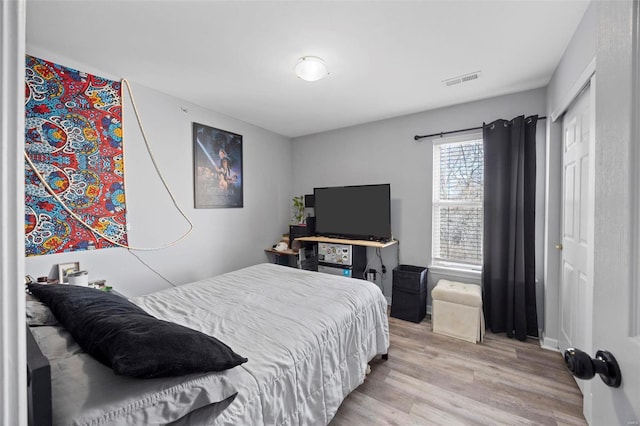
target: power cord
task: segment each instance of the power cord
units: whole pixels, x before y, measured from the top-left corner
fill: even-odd
[[[135,252],[131,250],[127,250],[127,252],[134,256],[138,261],[165,281],[170,285],[173,287],[179,287],[173,283],[152,267],[139,257]]]
[[[380,262],[381,266],[381,273],[383,281],[385,278],[386,280],[386,274],[387,270],[385,264],[384,266],[381,254],[381,248],[376,248],[376,254]]]
[[[177,243],[188,236],[194,230],[194,225],[179,205],[175,197],[163,176],[158,165],[152,150],[146,133],[143,126],[131,87],[127,79],[121,79],[121,83],[127,87],[133,109],[146,147],[155,170],[158,176],[170,197],[175,207],[189,225],[187,232],[177,239],[162,247],[156,248],[156,250],[167,248]],[[143,249],[131,248],[137,250],[141,250]],[[155,250],[153,249],[145,249],[148,250]]]

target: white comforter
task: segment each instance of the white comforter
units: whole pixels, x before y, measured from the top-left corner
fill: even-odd
[[[331,420],[344,398],[364,380],[367,363],[376,355],[386,353],[389,345],[386,301],[379,288],[370,282],[267,264],[263,264],[131,300],[154,316],[190,327],[219,338],[239,354],[248,358],[248,362],[236,368],[242,370],[235,386],[239,395],[216,419],[209,419],[210,424],[239,425],[325,425]]]

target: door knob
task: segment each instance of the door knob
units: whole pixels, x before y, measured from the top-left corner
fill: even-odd
[[[561,250],[563,249],[563,246],[561,242],[560,244],[556,244],[555,247],[556,249]]]
[[[596,373],[599,374],[604,383],[609,386],[617,388],[621,383],[621,371],[616,359],[610,352],[606,351],[598,350],[595,358],[591,358],[587,353],[575,348],[568,348],[564,353],[564,360],[567,367],[572,374],[579,379],[588,380],[594,377]]]

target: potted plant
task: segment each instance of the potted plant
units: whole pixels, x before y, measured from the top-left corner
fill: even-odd
[[[293,218],[294,224],[302,224],[304,219],[304,196],[295,196],[292,198],[293,206],[292,208],[293,212]]]

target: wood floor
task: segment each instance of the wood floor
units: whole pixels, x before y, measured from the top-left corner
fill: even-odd
[[[587,425],[582,413],[582,396],[575,382],[565,367],[560,353],[540,349],[537,339],[524,342],[508,338],[503,334],[487,333],[483,344],[473,344],[432,333],[431,322],[426,319],[419,325],[390,317],[390,348],[388,361],[377,359],[371,362],[372,371],[363,384],[348,396],[331,422],[330,426],[388,425]]]

